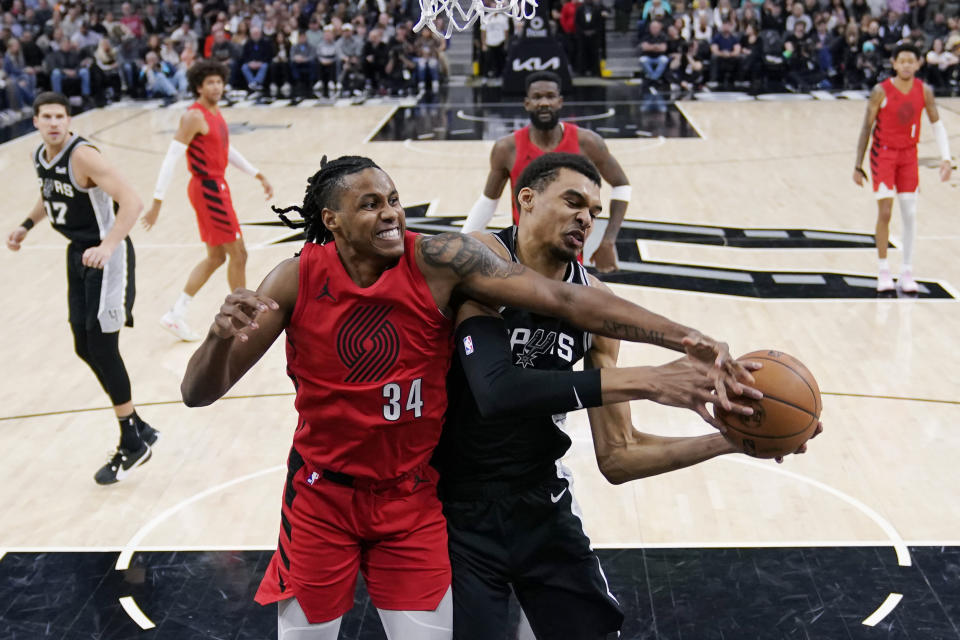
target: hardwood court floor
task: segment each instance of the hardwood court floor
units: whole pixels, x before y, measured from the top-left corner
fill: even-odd
[[[588,534],[598,547],[682,547],[959,545],[960,513],[955,506],[960,413],[960,305],[954,299],[765,299],[615,284],[616,293],[729,342],[734,353],[774,347],[800,357],[816,376],[824,393],[824,433],[804,456],[791,457],[782,465],[731,455],[671,474],[613,487],[596,470],[585,415],[571,415],[573,446],[568,457]],[[0,271],[6,302],[0,310],[2,372],[0,423],[0,551],[52,549],[270,549],[276,541],[283,466],[296,420],[280,342],[222,401],[209,408],[189,410],[178,403],[180,377],[194,346],[176,342],[157,323],[203,252],[185,192],[186,170],[181,164],[155,230],[132,233],[137,252],[136,327],[122,333],[122,348],[141,415],[163,433],[152,460],[128,481],[104,489],[90,477],[116,442],[116,424],[93,377],[74,356],[66,315],[63,240],[45,224],[38,225],[19,254],[0,250]],[[681,224],[872,233],[876,207],[870,193],[852,185],[852,159],[865,102],[681,103],[681,109],[702,138],[607,140],[635,188],[628,218]],[[365,142],[392,113],[389,105],[348,108],[234,108],[223,111],[228,123],[248,125],[231,142],[270,178],[280,204],[298,202],[322,155],[369,154],[394,178],[405,204],[429,203],[432,216],[464,216],[483,186],[491,142]],[[694,267],[875,276],[875,252],[868,248],[818,249],[740,248],[643,240],[638,245],[643,259]],[[73,129],[95,141],[148,201],[160,162],[181,110],[132,108],[95,111],[75,118]],[[915,273],[955,294],[960,278],[956,177],[941,185],[933,169],[922,168]],[[5,188],[4,233],[22,218],[39,196],[28,154],[39,140],[33,134],[0,147]],[[672,436],[710,432],[693,413],[635,402],[633,420],[638,429]],[[247,226],[249,284],[253,286],[297,245],[270,243],[284,233],[274,227]],[[231,169],[228,177],[240,219],[244,223],[273,220],[255,181]],[[206,328],[227,290],[222,271],[199,294],[189,314],[195,327]],[[656,364],[672,359],[671,353],[648,346],[624,345],[620,364]],[[957,152],[960,100],[940,100],[941,113]],[[935,158],[935,146],[925,120],[920,156]],[[890,262],[898,270],[901,251],[893,248]],[[505,198],[496,221],[507,221]],[[894,244],[901,224],[895,211]]]

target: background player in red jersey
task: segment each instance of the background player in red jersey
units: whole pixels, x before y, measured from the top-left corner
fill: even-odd
[[[239,224],[224,175],[228,162],[247,174],[256,177],[261,183],[267,199],[272,198],[273,190],[266,177],[230,145],[227,125],[218,107],[228,75],[227,69],[220,62],[206,60],[195,63],[189,70],[187,76],[191,90],[197,95],[197,100],[181,118],[177,132],[170,144],[158,177],[152,205],[142,220],[148,230],[156,223],[162,202],[179,158],[185,153],[191,177],[187,194],[196,213],[201,239],[207,246],[207,256],[194,267],[180,296],[171,309],[161,319],[161,325],[182,340],[190,341],[200,339],[200,335],[191,330],[185,319],[187,309],[193,297],[228,257],[227,278],[231,290],[245,287],[246,252]]]
[[[506,183],[510,180],[513,224],[517,224],[519,214],[513,196],[513,188],[519,176],[532,160],[548,152],[578,153],[587,156],[597,167],[602,178],[612,185],[609,220],[600,245],[589,259],[600,272],[611,272],[617,269],[615,242],[631,196],[631,188],[623,169],[609,151],[602,137],[592,131],[559,121],[559,113],[563,105],[561,90],[562,82],[557,74],[547,71],[529,74],[525,80],[526,94],[523,105],[530,118],[531,124],[496,141],[490,157],[491,168],[482,194],[471,210],[463,228],[464,233],[483,230],[493,216]]]
[[[920,65],[919,50],[911,44],[899,44],[894,51],[892,61],[896,75],[875,86],[871,93],[858,143],[853,179],[856,184],[862,186],[867,173],[861,167],[871,130],[874,137],[870,152],[871,178],[878,205],[878,217],[876,227],[876,243],[879,259],[878,292],[892,291],[895,287],[887,259],[887,249],[894,194],[898,198],[903,221],[903,262],[898,280],[902,292],[915,293],[919,290],[912,274],[913,247],[916,234],[916,193],[918,185],[918,168],[917,147],[920,131],[921,111],[926,108],[941,156],[940,181],[947,181],[951,173],[951,159],[947,134],[939,117],[932,89],[914,76]]]
[[[392,180],[368,158],[344,157],[327,164],[311,178],[302,209],[307,241],[300,256],[280,263],[255,292],[238,290],[228,296],[205,341],[190,360],[181,388],[186,405],[208,405],[223,395],[286,330],[288,367],[297,391],[299,422],[289,459],[278,547],[256,596],[262,604],[279,601],[279,636],[296,629],[312,638],[337,638],[340,617],[351,608],[357,571],[362,571],[390,638],[449,638],[451,625],[450,572],[445,525],[435,486],[436,477],[427,464],[438,439],[446,405],[445,380],[452,347],[451,301],[471,297],[491,305],[512,305],[561,318],[590,332],[627,340],[648,342],[683,352],[710,365],[709,375],[721,404],[732,408],[726,389],[738,395],[752,378],[744,366],[731,358],[726,345],[603,291],[547,279],[518,264],[506,263],[476,239],[456,232],[426,237],[406,232],[403,208]],[[564,240],[579,252],[584,236],[573,229]]]

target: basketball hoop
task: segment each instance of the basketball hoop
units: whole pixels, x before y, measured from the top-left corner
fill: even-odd
[[[466,31],[478,20],[485,26],[495,14],[504,14],[509,18],[516,20],[529,20],[535,16],[539,0],[493,0],[489,6],[483,0],[420,0],[421,16],[413,31],[418,32],[426,27],[442,38],[449,39],[454,31]],[[442,32],[436,27],[435,20],[441,15],[447,20]]]

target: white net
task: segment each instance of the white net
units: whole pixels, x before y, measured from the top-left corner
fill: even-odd
[[[420,20],[413,28],[415,33],[426,27],[439,36],[449,39],[454,31],[463,31],[469,29],[478,19],[485,25],[495,14],[504,14],[509,18],[517,20],[529,20],[535,16],[538,5],[538,0],[465,0],[420,0],[421,12]],[[441,24],[437,24],[437,17],[442,17]]]

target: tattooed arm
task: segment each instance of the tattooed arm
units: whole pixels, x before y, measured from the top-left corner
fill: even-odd
[[[618,297],[600,288],[569,284],[549,279],[522,265],[505,261],[479,240],[463,234],[446,233],[420,239],[417,248],[417,262],[436,294],[435,282],[445,283],[449,293],[461,293],[493,307],[504,305],[562,318],[581,329],[612,338],[653,344],[678,351],[685,351],[691,356],[716,365],[715,387],[725,408],[729,406],[726,396],[726,387],[736,394],[744,392],[738,381],[752,382],[752,377],[744,366],[732,359],[725,343],[715,341],[694,330]]]

